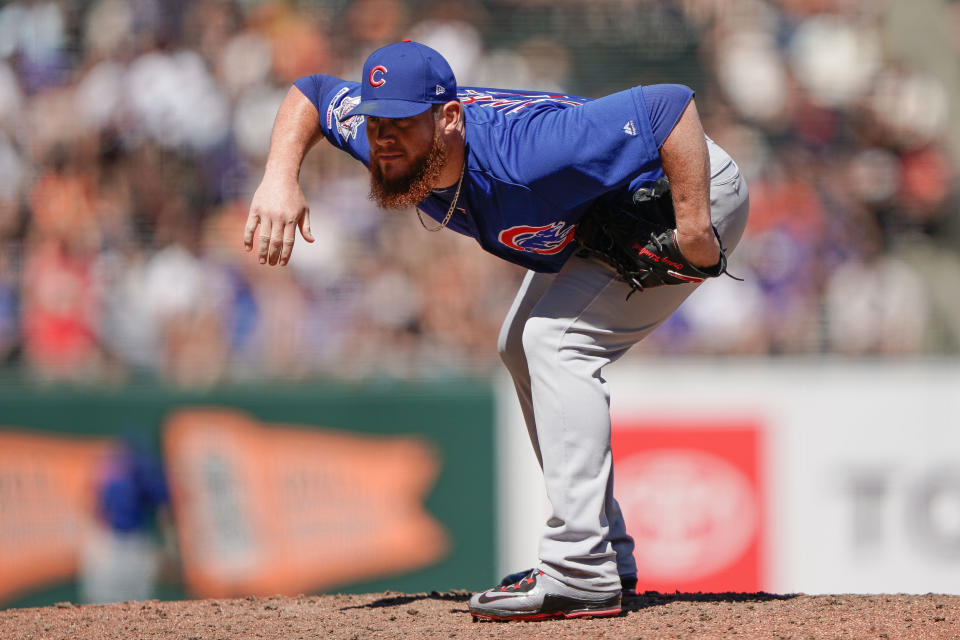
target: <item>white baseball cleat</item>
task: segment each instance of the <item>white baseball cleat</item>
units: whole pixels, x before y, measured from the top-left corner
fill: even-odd
[[[560,582],[538,570],[534,569],[512,585],[494,587],[474,595],[469,602],[469,609],[474,619],[503,620],[538,620],[552,618],[607,617],[619,615],[621,611],[621,591],[607,592],[592,592],[573,588]]]
[[[635,574],[620,576],[622,596],[623,600],[637,595],[637,590],[638,580]],[[499,586],[509,586],[528,576],[533,568],[509,574],[504,577],[499,584]]]

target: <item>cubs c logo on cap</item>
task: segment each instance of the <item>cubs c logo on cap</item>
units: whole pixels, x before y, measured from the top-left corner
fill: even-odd
[[[398,42],[380,48],[370,54],[364,63],[362,72],[360,94],[361,101],[353,115],[395,119],[408,118],[421,114],[433,104],[443,104],[457,94],[456,80],[452,70],[440,53],[422,44],[411,42]]]
[[[387,81],[382,77],[377,78],[376,76],[378,72],[382,75],[381,76],[387,73],[387,69],[382,65],[377,65],[371,69],[368,80],[371,86],[378,87],[382,85]]]

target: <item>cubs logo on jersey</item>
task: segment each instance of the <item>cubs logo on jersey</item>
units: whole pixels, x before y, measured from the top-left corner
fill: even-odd
[[[569,225],[565,222],[559,221],[548,225],[540,226],[533,226],[521,225],[511,227],[500,232],[498,238],[501,243],[514,250],[535,253],[543,255],[553,255],[561,252],[574,238],[575,225]]]
[[[360,96],[352,97],[347,96],[333,110],[333,114],[337,129],[341,137],[345,141],[357,137],[357,134],[365,119],[363,115],[351,117],[344,120],[340,119],[358,106],[361,100]]]

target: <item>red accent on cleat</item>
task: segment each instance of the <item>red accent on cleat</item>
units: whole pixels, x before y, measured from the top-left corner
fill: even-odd
[[[567,613],[563,612],[519,614],[500,616],[492,614],[472,613],[474,619],[482,619],[496,621],[531,621],[566,618],[567,619],[601,617],[608,617],[620,615],[622,612],[622,607],[617,607],[605,610],[584,610]]]
[[[621,607],[604,610],[589,610],[562,614],[566,618],[598,617],[607,617],[619,615],[622,611]]]

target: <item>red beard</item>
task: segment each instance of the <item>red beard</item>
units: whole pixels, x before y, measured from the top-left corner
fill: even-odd
[[[380,168],[379,163],[372,159],[370,163],[371,187],[369,197],[377,203],[381,209],[408,209],[416,206],[429,196],[446,163],[446,153],[438,131],[437,131],[430,149],[427,153],[417,159],[406,173],[392,178],[386,178]]]

